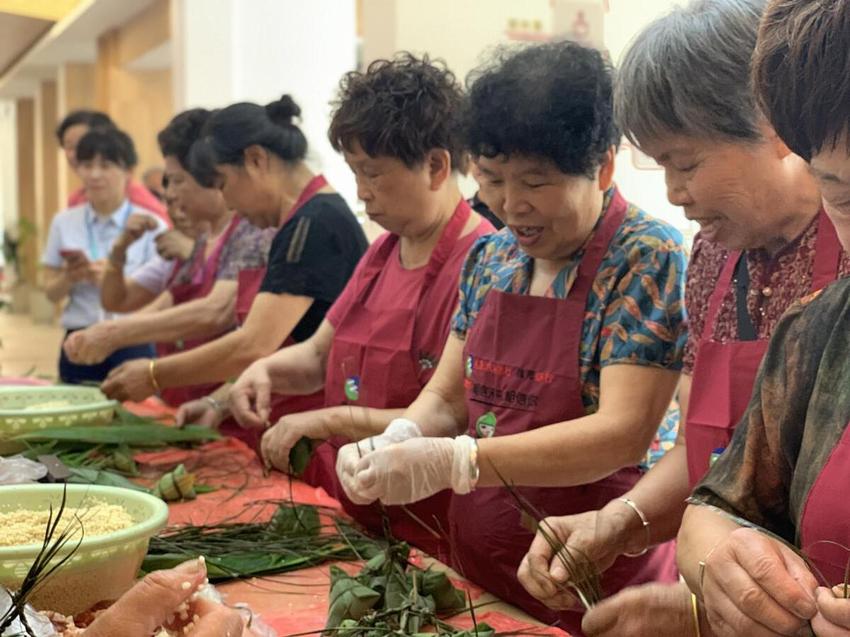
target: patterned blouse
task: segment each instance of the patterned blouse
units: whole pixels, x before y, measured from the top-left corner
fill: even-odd
[[[626,217],[610,243],[588,298],[580,348],[580,374],[583,385],[582,397],[587,413],[594,413],[598,408],[601,369],[607,365],[627,363],[680,371],[686,336],[684,293],[686,255],[681,234],[671,226],[649,215],[632,204],[628,204]],[[491,288],[520,295],[528,293],[534,260],[522,251],[510,230],[504,230],[482,238],[474,244],[461,273],[458,310],[453,321],[452,332],[463,340],[475,321]],[[564,299],[577,273],[577,267],[584,253],[582,248],[557,276],[546,295]],[[666,418],[647,460],[647,466],[674,444],[678,419]],[[607,210],[615,192],[614,187],[606,193],[603,210]]]
[[[689,502],[719,507],[740,523],[762,527],[798,545],[801,516],[809,492],[843,434],[850,418],[850,333],[844,328],[850,321],[850,279],[843,279],[803,299],[789,310],[777,325],[765,356],[750,404],[730,444],[695,491]]]
[[[222,251],[216,276],[216,280],[236,280],[240,270],[261,268],[266,266],[268,254],[276,229],[261,229],[254,226],[244,218],[240,220]],[[181,264],[173,280],[173,284],[183,284],[191,282],[199,266],[206,247],[207,235],[202,235],[196,240],[191,257]]]
[[[800,236],[773,255],[764,250],[747,250],[747,264],[750,281],[750,289],[747,300],[749,315],[759,338],[769,338],[785,311],[797,300],[811,292],[811,278],[818,224],[817,214]],[[699,341],[701,337],[710,297],[727,259],[728,251],[718,244],[706,241],[698,234],[695,240],[687,274],[686,295],[685,299],[688,317],[688,341],[685,350],[683,372],[692,374]],[[712,337],[716,341],[738,339],[738,330],[734,287],[730,286],[721,306]],[[843,255],[840,264],[840,276],[850,275],[850,257]]]

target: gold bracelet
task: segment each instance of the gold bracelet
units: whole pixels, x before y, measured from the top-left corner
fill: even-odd
[[[701,632],[700,627],[698,607],[698,602],[696,594],[691,593],[691,602],[693,614],[694,625],[695,633],[696,637],[701,637]]]
[[[160,393],[161,389],[156,379],[155,373],[156,359],[149,359],[149,375],[151,383],[156,393]]]
[[[715,550],[717,549],[721,542],[717,542],[709,551],[703,559],[698,562],[698,577],[699,591],[701,595],[703,590],[705,573],[707,562]]]
[[[651,544],[651,539],[650,522],[634,501],[628,498],[622,497],[617,499],[631,508],[639,517],[646,534],[646,545],[642,551],[635,553],[624,553],[625,556],[632,558],[643,556],[648,552]]]

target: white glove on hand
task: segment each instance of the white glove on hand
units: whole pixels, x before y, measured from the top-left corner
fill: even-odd
[[[469,493],[475,486],[478,474],[476,442],[467,435],[454,438],[417,438],[384,447],[366,455],[357,463],[353,477],[343,482],[344,489],[353,502],[367,504],[377,500],[389,505],[406,504],[422,500],[446,489],[450,489],[459,494]]]
[[[358,442],[347,444],[340,448],[337,455],[336,472],[349,498],[356,504],[368,504],[372,501],[362,503],[351,496],[355,469],[362,457],[376,450],[391,444],[422,436],[421,430],[415,422],[404,418],[393,419],[382,434],[364,439]]]

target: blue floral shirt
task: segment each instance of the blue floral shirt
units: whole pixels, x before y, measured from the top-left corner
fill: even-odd
[[[687,258],[682,235],[670,225],[651,216],[632,204],[628,204],[625,219],[610,243],[588,297],[580,347],[580,373],[583,384],[582,398],[588,414],[598,410],[601,368],[613,364],[635,364],[680,371],[687,337],[684,302],[684,284]],[[452,333],[464,340],[483,306],[491,289],[518,294],[527,294],[531,282],[533,259],[521,250],[513,234],[507,228],[497,233],[480,238],[473,246],[461,273],[459,293],[459,307],[452,324]],[[674,409],[664,420],[644,464],[648,468],[674,444],[678,427],[678,413]],[[583,253],[581,249],[556,277],[546,295],[565,299],[576,275]],[[615,192],[614,187],[605,194],[604,210],[608,209]]]

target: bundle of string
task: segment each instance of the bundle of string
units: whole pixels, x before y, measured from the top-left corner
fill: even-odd
[[[559,541],[555,534],[545,521],[545,516],[509,482],[494,468],[495,472],[505,488],[512,497],[524,518],[529,521],[529,530],[540,534],[549,546],[554,556],[559,560],[567,575],[566,584],[558,584],[562,588],[571,588],[575,593],[586,610],[600,602],[604,596],[601,584],[601,573],[589,556],[578,548],[568,546]]]

